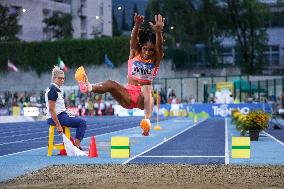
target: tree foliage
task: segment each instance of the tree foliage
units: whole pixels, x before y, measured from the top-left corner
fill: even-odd
[[[251,74],[259,72],[262,68],[263,61],[263,50],[267,42],[265,23],[268,17],[269,9],[263,4],[256,0],[228,0],[224,2],[217,0],[203,0],[199,1],[193,0],[150,0],[145,13],[146,17],[149,17],[153,19],[154,15],[160,13],[166,18],[166,26],[164,31],[173,37],[178,48],[190,53],[186,59],[183,53],[184,60],[191,61],[195,61],[195,59],[190,57],[199,56],[198,53],[194,55],[190,49],[195,48],[196,52],[203,51],[198,59],[207,62],[204,64],[213,68],[221,64],[220,57],[222,49],[227,47],[222,45],[222,41],[227,37],[235,39],[237,52],[239,52],[237,62],[241,67],[242,72]]]
[[[73,27],[72,26],[72,18],[71,14],[59,12],[57,11],[58,12],[54,12],[53,16],[44,19],[43,21],[46,25],[45,30],[47,31],[51,31],[53,35],[54,38],[59,39],[63,39],[72,38]]]
[[[122,28],[121,29],[125,31],[128,31],[129,30],[129,26],[126,19],[126,12],[124,7],[122,14]]]
[[[225,19],[222,15],[222,11],[221,10],[217,5],[217,1],[213,0],[203,0],[201,6],[194,12],[195,20],[193,21],[194,25],[193,36],[191,42],[196,43],[204,44],[204,45],[208,51],[207,53],[208,55],[208,63],[210,67],[211,68],[215,68],[217,66],[218,60],[218,49],[220,49],[221,44],[220,39],[222,35],[223,37],[224,31],[223,29],[222,31],[222,26],[225,21]],[[192,30],[189,27],[188,30]]]
[[[166,0],[162,1],[158,0],[152,0],[148,5],[147,9],[145,14],[152,18],[156,14],[161,13],[166,19],[166,25],[165,32],[166,32],[173,36],[173,37],[180,48],[189,48],[197,46],[204,46],[203,51],[206,51],[206,57],[207,63],[211,68],[216,67],[217,62],[218,50],[220,47],[220,43],[219,39],[223,34],[222,25],[224,22],[224,18],[221,10],[217,5],[217,1],[213,0],[203,0],[198,3],[192,0],[174,0],[176,1]],[[190,60],[189,56],[186,60]]]
[[[119,29],[117,21],[115,15],[114,17],[114,13],[112,13],[112,20],[113,20],[112,24],[113,36],[120,36],[121,35],[121,31]]]
[[[242,1],[232,0],[227,0],[228,9],[228,13],[230,17],[231,23],[231,29],[232,33],[236,36],[237,46],[239,47],[240,55],[239,59],[242,73],[249,74],[254,74],[258,73],[262,69],[263,63],[263,52],[265,47],[267,43],[267,37],[265,25],[265,18],[268,17],[269,13],[268,7],[264,4],[260,3],[256,0],[246,0]]]
[[[20,27],[18,24],[19,14],[17,13],[9,13],[9,9],[8,8],[3,6],[0,3],[0,41],[15,41],[19,40],[16,36],[20,29]]]
[[[71,68],[78,67],[81,65],[99,65],[104,63],[104,57],[106,53],[110,59],[116,66],[126,62],[129,55],[129,37],[114,37],[112,38],[98,38],[90,40],[64,40],[37,42],[10,42],[0,43],[0,62],[7,62],[7,57],[11,57],[10,60],[15,63],[20,70],[27,71],[31,70],[36,72],[40,75],[41,73],[49,71],[57,62],[59,55],[66,65],[66,66]],[[6,64],[0,64],[0,72],[6,70]]]
[[[136,4],[134,4],[132,13],[132,17],[131,18],[132,21],[131,24],[132,22],[131,29],[134,28],[134,23],[135,25],[134,20],[133,18],[135,13],[139,14],[139,11]]]

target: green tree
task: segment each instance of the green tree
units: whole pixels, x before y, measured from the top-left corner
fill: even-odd
[[[45,30],[48,31],[52,31],[53,35],[53,37],[59,39],[63,39],[72,38],[73,29],[72,24],[72,18],[71,14],[68,14],[60,12],[56,11],[58,12],[54,12],[53,16],[44,19],[43,21],[46,25]]]
[[[161,6],[162,4],[161,0],[150,0],[147,5],[145,12],[145,19],[149,18],[147,19],[150,20],[152,18],[154,18],[154,15],[159,13],[163,13],[162,12]]]
[[[180,44],[180,48],[187,48],[199,46],[197,50],[200,55],[198,59],[202,59],[202,62],[205,62],[209,64],[211,68],[216,67],[217,63],[218,49],[220,48],[220,44],[219,37],[222,35],[223,31],[222,27],[223,19],[220,9],[217,5],[217,0],[203,0],[199,2],[188,0],[174,0],[176,1],[168,0],[161,1],[159,0],[151,0],[147,6],[146,13],[152,16],[155,14],[159,13],[163,14],[166,18],[166,25],[165,32],[171,35],[175,39],[176,43]],[[184,60],[189,61],[183,53]],[[191,55],[193,52],[191,49],[190,51]]]
[[[269,25],[267,26],[272,27],[284,27],[284,10],[280,10],[279,12],[277,11],[278,12],[273,12],[271,15],[269,22]]]
[[[132,15],[131,19],[132,21],[131,29],[134,28],[134,19],[133,18],[135,13],[139,14],[139,11],[136,4],[134,4]]]
[[[18,24],[19,15],[20,14],[16,13],[9,14],[9,10],[8,8],[3,6],[0,3],[0,41],[15,41],[19,40],[16,36],[20,29],[20,27]]]
[[[193,22],[194,28],[187,28],[187,30],[192,30],[192,33],[191,42],[195,44],[198,43],[198,44],[202,44],[205,46],[204,51],[206,51],[207,56],[206,58],[210,68],[214,68],[217,67],[219,50],[221,46],[220,42],[220,38],[223,34],[222,25],[224,20],[222,14],[219,7],[217,5],[217,1],[215,0],[202,0],[202,3],[200,7],[195,11],[194,12],[194,16],[195,18]]]
[[[114,17],[114,13],[112,13],[112,18],[113,22],[112,22],[113,36],[120,36],[121,34],[120,30],[119,30],[117,21],[115,15]]]
[[[212,69],[218,65],[218,57],[220,53],[221,45],[220,39],[224,39],[224,37],[230,36],[236,39],[237,44],[236,46],[240,53],[239,59],[240,67],[243,73],[257,73],[262,69],[263,61],[263,53],[267,40],[265,22],[268,20],[269,10],[265,5],[256,0],[227,0],[227,3],[221,3],[217,0],[204,0],[200,1],[192,0],[150,0],[145,14],[152,18],[153,14],[161,13],[166,19],[166,26],[164,31],[171,35],[176,43],[176,44],[180,44],[180,48],[196,48],[196,46],[204,48],[203,53],[199,49],[195,49],[203,54],[196,59],[192,58],[187,59],[196,62],[198,62],[201,57],[202,62],[207,62]],[[189,57],[194,57],[194,51],[190,50],[186,50]]]
[[[157,14],[161,14],[165,17],[167,15],[163,14],[163,12],[161,7],[162,5],[162,1],[160,0],[150,0],[148,3],[148,4],[145,11],[145,21],[143,25],[143,27],[149,27],[149,23],[150,21],[153,22],[154,20],[154,16]]]
[[[194,14],[192,2],[191,0],[174,0],[176,1],[169,0],[165,0],[160,3],[161,10],[160,12],[165,16],[167,23],[166,21],[167,26],[164,31],[171,31],[171,33],[174,37],[176,41],[182,45],[185,43],[189,42],[190,38],[192,37],[192,33],[194,28]],[[173,27],[172,31],[168,28]]]
[[[241,1],[235,0],[227,0],[228,12],[229,16],[231,20],[231,30],[233,35],[236,36],[237,46],[239,50],[239,56],[240,66],[242,73],[247,74],[254,74],[259,73],[262,69],[264,63],[263,58],[263,52],[265,47],[267,43],[267,37],[265,25],[265,18],[269,16],[269,11],[268,7],[264,4],[260,3],[256,0],[245,0]]]
[[[129,25],[127,24],[126,15],[125,8],[123,8],[122,17],[122,30],[125,30],[123,31],[128,30],[129,30]]]

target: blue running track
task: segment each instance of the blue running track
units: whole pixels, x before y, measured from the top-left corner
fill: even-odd
[[[281,134],[270,131],[261,133],[259,141],[251,142],[251,158],[247,159],[231,159],[231,138],[234,136],[239,136],[239,132],[235,130],[235,126],[230,123],[230,119],[220,118],[210,118],[206,120],[199,120],[198,124],[187,118],[181,118],[165,119],[160,121],[161,130],[154,130],[156,123],[152,119],[152,129],[149,137],[145,137],[141,135],[141,130],[139,124],[142,117],[123,117],[107,116],[105,117],[85,117],[88,126],[82,145],[88,148],[91,136],[95,136],[99,157],[97,158],[58,156],[58,151],[54,151],[51,157],[47,157],[48,131],[49,127],[45,121],[13,123],[0,124],[0,181],[6,180],[51,165],[74,164],[136,164],[140,163],[147,164],[171,163],[180,164],[203,164],[201,165],[214,164],[279,165],[284,165],[284,145]],[[112,136],[126,136],[130,138],[130,146],[131,152],[130,158],[122,159],[114,159],[110,157],[110,141]],[[62,137],[56,134],[55,143],[62,143]],[[75,129],[71,129],[72,137],[75,133]]]
[[[192,127],[181,133],[177,136],[167,141],[161,145],[150,151],[143,154],[128,163],[146,163],[144,162],[152,163],[179,163],[202,164],[216,164],[225,163],[225,138],[224,119],[211,119],[205,121],[201,124],[194,127]]]

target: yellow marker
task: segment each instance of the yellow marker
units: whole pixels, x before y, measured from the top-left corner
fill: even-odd
[[[204,111],[203,111],[199,113],[198,116],[200,118],[202,118],[207,119],[209,117],[208,113]]]
[[[250,138],[248,137],[232,137],[232,158],[250,158]]]
[[[194,123],[197,123],[198,121],[198,115],[196,113],[194,116]]]
[[[129,137],[111,137],[111,158],[129,158],[130,156],[130,142]]]
[[[188,112],[188,118],[193,119],[194,117],[194,113],[192,112]]]
[[[156,125],[154,128],[154,130],[161,130],[161,126],[160,125]]]

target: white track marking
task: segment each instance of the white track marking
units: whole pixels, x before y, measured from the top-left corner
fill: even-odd
[[[149,158],[223,158],[226,156],[140,156],[138,157]]]
[[[273,139],[280,144],[284,146],[284,143],[273,136],[264,131],[262,131],[262,132]]]
[[[225,118],[225,163],[226,165],[229,164],[229,156],[228,141],[228,131],[227,118]]]
[[[122,164],[126,164],[132,160],[148,152],[157,147],[170,140],[181,134],[186,131],[196,126],[196,125],[201,123],[205,121],[206,120],[208,119],[206,119],[202,121],[194,124],[192,127],[189,127],[185,129],[173,136],[165,140],[149,149],[144,151],[137,155],[132,157],[133,158],[130,158],[122,163]]]

